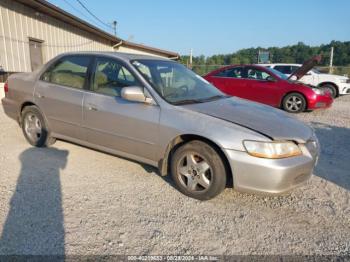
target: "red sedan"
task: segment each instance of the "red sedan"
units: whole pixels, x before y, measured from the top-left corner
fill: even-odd
[[[290,79],[299,79],[311,69],[309,63],[307,67],[303,67],[299,70],[289,77],[273,69],[255,65],[237,65],[224,67],[209,73],[204,78],[226,94],[243,98],[266,104],[275,107],[281,108],[288,112],[297,113],[307,110],[311,110],[331,107],[333,100],[329,92],[323,89],[315,88]]]

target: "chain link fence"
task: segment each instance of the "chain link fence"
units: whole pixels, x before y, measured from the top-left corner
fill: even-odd
[[[323,73],[331,73],[337,75],[342,75],[350,77],[350,66],[344,67],[339,66],[335,66],[331,68],[329,67],[317,67],[318,70]]]

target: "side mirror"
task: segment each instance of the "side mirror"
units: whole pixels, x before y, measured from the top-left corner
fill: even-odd
[[[294,81],[298,80],[298,79],[294,74],[291,78],[290,76],[290,80]]]
[[[153,103],[153,99],[146,97],[143,88],[136,86],[130,86],[128,87],[124,87],[121,92],[121,97],[126,100],[136,102],[146,103],[151,104]]]

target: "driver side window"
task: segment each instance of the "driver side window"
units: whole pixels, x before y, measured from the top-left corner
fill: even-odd
[[[266,72],[258,69],[256,68],[248,68],[247,71],[247,78],[253,80],[266,80],[270,78],[272,78],[272,76]]]
[[[122,88],[129,86],[139,85],[138,82],[129,70],[117,61],[112,59],[106,58],[97,58],[96,63],[95,71],[93,77],[92,91],[103,94],[113,96],[120,96]]]

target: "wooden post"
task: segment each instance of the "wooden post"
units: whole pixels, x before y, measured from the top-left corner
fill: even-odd
[[[191,47],[190,53],[190,57],[189,68],[192,69],[193,65],[192,66],[193,62],[193,50]]]

